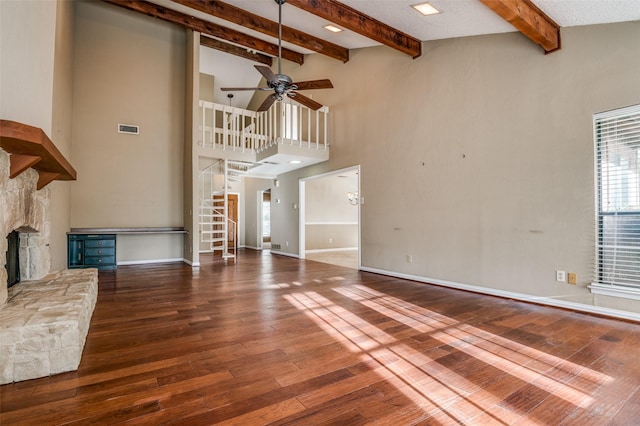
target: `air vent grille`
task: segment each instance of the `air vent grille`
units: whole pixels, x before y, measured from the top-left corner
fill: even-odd
[[[139,126],[135,125],[123,124],[118,124],[118,133],[134,134],[137,135],[139,134]]]

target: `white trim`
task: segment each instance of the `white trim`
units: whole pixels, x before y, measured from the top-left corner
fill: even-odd
[[[309,225],[358,225],[358,224],[357,220],[356,222],[307,222],[304,224]]]
[[[602,307],[582,304],[574,302],[560,300],[547,297],[542,297],[507,291],[448,281],[429,278],[366,267],[358,268],[363,271],[430,284],[451,288],[479,293],[522,301],[567,309],[577,311],[640,322],[640,313],[637,313]]]
[[[318,249],[306,250],[306,253],[321,253],[326,252],[347,251],[351,251],[358,250],[358,247],[347,247],[343,248],[336,248],[322,249]]]
[[[298,179],[301,181],[306,181],[313,180],[325,177],[331,176],[342,173],[355,170],[360,170],[360,166],[358,165],[353,165],[344,168],[330,171],[320,174],[306,177]]]
[[[192,266],[192,268],[200,267],[200,262],[193,262],[187,259],[182,259],[184,263],[188,264],[188,265]]]
[[[305,259],[306,253],[306,180],[300,180],[298,190],[299,188],[298,201],[299,206],[298,213],[298,229],[299,233],[298,235],[299,243],[299,259]]]
[[[264,195],[267,190],[257,190],[257,204],[256,231],[256,235],[255,235],[258,246],[256,249],[261,250],[262,248],[264,236],[263,233],[264,209]]]
[[[640,104],[638,105],[633,105],[621,108],[618,108],[606,111],[593,114],[594,120],[599,119],[605,119],[614,118],[631,114],[635,114],[640,113]]]
[[[271,254],[281,255],[296,258],[300,258],[299,255],[293,253],[289,253],[277,251],[271,250]]]
[[[171,258],[169,259],[156,259],[142,260],[122,261],[118,261],[116,265],[124,265],[122,266],[129,265],[147,264],[162,263],[169,263],[182,262],[189,263],[183,258]]]
[[[258,251],[262,251],[263,249],[264,248],[249,246],[245,245],[244,247],[243,245],[243,248],[250,249]]]
[[[625,287],[617,286],[605,285],[598,283],[593,283],[587,287],[591,290],[591,294],[597,294],[602,295],[636,300],[640,300],[640,289],[629,288]]]

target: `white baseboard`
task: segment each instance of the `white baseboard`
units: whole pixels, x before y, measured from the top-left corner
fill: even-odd
[[[495,289],[443,280],[429,278],[367,267],[359,267],[363,271],[399,278],[451,288],[522,301],[567,309],[582,312],[640,322],[640,313],[636,313],[632,312],[566,301],[545,297],[535,296],[519,293]]]
[[[300,258],[298,254],[289,253],[277,251],[274,251],[272,248],[271,250],[271,254],[281,255],[296,258]]]
[[[259,251],[263,250],[262,248],[250,246],[245,245],[244,247],[245,249],[249,249]]]
[[[188,263],[185,259],[181,258],[172,258],[168,259],[155,259],[145,260],[123,261],[118,261],[116,265],[137,265],[144,264],[165,263],[169,263],[184,262]]]
[[[187,264],[195,268],[196,267],[200,267],[200,262],[193,262],[187,259],[184,259],[183,257],[182,261]]]
[[[358,247],[347,247],[345,248],[339,248],[319,249],[305,250],[306,253],[322,253],[326,252],[347,251],[351,251],[358,250]]]

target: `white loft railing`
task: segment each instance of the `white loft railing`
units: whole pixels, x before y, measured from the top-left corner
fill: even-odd
[[[316,111],[287,99],[281,102],[277,102],[268,110],[264,112],[257,112],[200,100],[200,109],[201,121],[198,145],[202,147],[224,150],[258,152],[268,148],[277,143],[286,143],[312,149],[327,149],[329,145],[328,136],[328,119],[329,109],[325,106]]]

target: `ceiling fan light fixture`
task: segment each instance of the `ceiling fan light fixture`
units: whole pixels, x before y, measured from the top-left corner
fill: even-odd
[[[437,9],[433,6],[427,2],[426,2],[410,6],[423,15],[426,16],[437,14],[441,13],[441,11]]]
[[[240,90],[259,91],[273,91],[273,93],[267,96],[257,110],[259,112],[267,111],[276,101],[281,101],[286,97],[293,99],[300,104],[315,111],[320,109],[324,106],[309,97],[295,91],[300,90],[324,89],[333,88],[331,81],[327,79],[298,82],[293,82],[290,77],[282,73],[281,69],[282,27],[282,6],[287,0],[274,0],[278,5],[278,13],[279,17],[278,22],[278,64],[277,73],[274,73],[270,68],[263,65],[254,65],[254,67],[263,77],[266,81],[266,87],[259,87],[221,88],[222,91],[236,91]]]
[[[329,25],[325,25],[323,28],[334,33],[338,33],[343,31],[342,29],[330,24]]]

